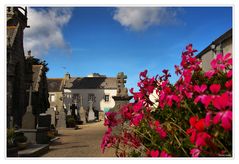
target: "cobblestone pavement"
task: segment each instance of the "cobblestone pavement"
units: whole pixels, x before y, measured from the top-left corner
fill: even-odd
[[[59,135],[60,139],[51,144],[49,152],[46,154],[42,156],[44,157],[114,157],[114,150],[112,149],[106,149],[105,153],[103,154],[101,153],[100,146],[103,134],[105,133],[106,129],[107,128],[103,126],[103,121],[99,122],[90,123],[85,125],[79,125],[80,129],[76,130],[75,130],[71,128],[62,129],[58,130]]]

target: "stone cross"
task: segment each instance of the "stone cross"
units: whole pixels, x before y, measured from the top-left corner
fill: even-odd
[[[128,91],[126,87],[125,86],[126,81],[127,77],[123,72],[119,72],[117,75],[117,96],[128,96]]]
[[[23,117],[22,120],[22,128],[25,129],[35,129],[35,117],[32,113],[32,107],[31,103],[32,97],[32,85],[30,85],[29,92],[29,101],[26,112]]]

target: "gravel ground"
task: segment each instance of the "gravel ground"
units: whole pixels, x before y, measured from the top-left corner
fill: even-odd
[[[46,154],[42,156],[44,157],[114,157],[114,150],[112,149],[106,149],[103,155],[101,152],[100,147],[100,146],[103,135],[105,133],[106,129],[107,128],[103,126],[103,121],[99,122],[90,123],[85,125],[80,125],[78,130],[75,130],[71,128],[61,129],[58,130],[59,135],[60,139],[51,144],[49,152]]]

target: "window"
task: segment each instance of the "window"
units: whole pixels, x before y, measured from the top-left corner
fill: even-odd
[[[50,102],[55,102],[55,95],[54,94],[50,94],[49,96],[50,100]]]
[[[79,98],[79,94],[73,94],[73,99],[78,99]]]
[[[105,102],[109,102],[109,95],[105,95]]]
[[[95,95],[93,94],[88,94],[88,101],[93,101],[94,103],[95,99]]]

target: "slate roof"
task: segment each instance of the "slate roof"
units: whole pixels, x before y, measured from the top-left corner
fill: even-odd
[[[49,78],[47,79],[48,85],[48,91],[51,92],[61,92],[61,86],[63,79],[64,78]]]
[[[43,65],[32,65],[33,77],[32,76],[33,85],[32,83],[33,91],[37,92],[39,88],[39,83],[41,79],[42,73]]]
[[[226,32],[215,40],[209,45],[204,49],[197,55],[196,56],[197,58],[201,58],[205,53],[211,50],[211,45],[213,44],[218,45],[228,39],[232,37],[232,28]]]
[[[113,77],[79,77],[71,77],[70,79],[66,81],[65,88],[70,89],[117,89],[117,78]]]

